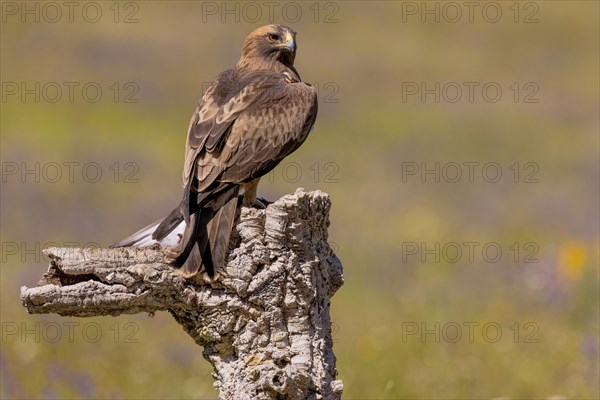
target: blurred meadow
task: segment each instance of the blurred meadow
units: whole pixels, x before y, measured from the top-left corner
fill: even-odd
[[[19,300],[20,286],[34,286],[49,262],[40,252],[47,245],[106,246],[169,212],[180,199],[184,141],[189,119],[203,90],[219,72],[236,64],[244,37],[255,28],[271,22],[288,24],[298,32],[297,67],[303,79],[317,86],[320,98],[318,123],[306,143],[260,183],[259,195],[273,200],[300,187],[328,192],[332,199],[330,242],[344,265],[345,284],[332,300],[335,352],[346,399],[524,399],[599,399],[599,3],[595,1],[478,2],[251,2],[143,1],[51,2],[2,1],[0,38],[1,96],[1,304],[0,395],[1,399],[88,398],[215,399],[210,369],[200,350],[167,313],[85,319],[28,315]]]

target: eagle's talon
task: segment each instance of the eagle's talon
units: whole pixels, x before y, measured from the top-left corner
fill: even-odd
[[[163,252],[167,258],[167,260],[170,264],[171,263],[175,262],[179,255],[180,255],[179,252],[172,248],[163,248]]]
[[[209,284],[216,282],[220,277],[221,275],[217,270],[212,278],[207,272],[202,272],[202,279],[204,283]]]

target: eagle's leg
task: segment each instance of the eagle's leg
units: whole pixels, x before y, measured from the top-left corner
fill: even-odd
[[[260,177],[244,184],[243,185],[244,192],[242,205],[245,207],[252,207],[261,209],[265,209],[266,205],[256,197],[258,184],[260,179]]]

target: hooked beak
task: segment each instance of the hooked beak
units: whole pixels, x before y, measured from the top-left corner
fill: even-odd
[[[289,32],[286,32],[285,41],[286,42],[281,44],[278,46],[285,47],[291,52],[294,53],[296,52],[296,45],[295,38],[293,34]]]

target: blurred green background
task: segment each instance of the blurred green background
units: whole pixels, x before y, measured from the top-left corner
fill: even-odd
[[[2,2],[1,51],[1,144],[2,166],[1,215],[2,224],[0,398],[215,398],[209,366],[193,342],[167,313],[86,319],[28,315],[18,299],[21,285],[33,286],[49,264],[40,251],[49,244],[106,246],[167,213],[181,199],[180,175],[187,124],[200,94],[218,73],[235,64],[245,35],[268,22],[286,23],[298,32],[299,49],[296,64],[303,78],[319,88],[320,111],[315,130],[304,145],[260,184],[259,195],[273,200],[300,187],[323,190],[332,196],[330,243],[344,264],[345,284],[333,299],[334,340],[340,378],[344,383],[344,398],[458,399],[491,398],[599,398],[599,293],[598,280],[599,198],[599,3],[594,1],[487,2],[354,2],[236,3],[182,1],[76,2],[71,10],[61,2]]]

